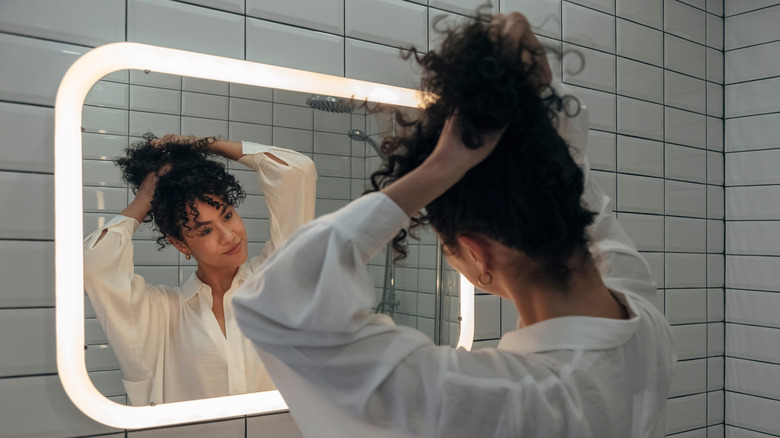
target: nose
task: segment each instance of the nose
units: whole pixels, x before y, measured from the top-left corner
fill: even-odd
[[[220,244],[228,244],[233,243],[238,239],[238,234],[232,229],[230,227],[222,226],[220,232]]]

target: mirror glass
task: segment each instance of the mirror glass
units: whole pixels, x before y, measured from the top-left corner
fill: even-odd
[[[107,75],[92,87],[83,106],[83,233],[88,236],[119,213],[134,196],[123,182],[119,169],[111,162],[130,144],[140,140],[143,133],[150,132],[160,137],[168,133],[199,136],[215,136],[234,141],[243,140],[295,150],[312,158],[318,172],[315,217],[332,212],[361,195],[369,183],[369,176],[382,163],[374,144],[380,143],[383,135],[393,132],[395,124],[389,107],[374,113],[360,105],[344,112],[330,112],[312,108],[307,102],[312,94],[125,69]],[[435,234],[428,229],[418,232],[419,241],[409,239],[409,258],[392,264],[386,252],[381,252],[368,263],[376,291],[376,311],[391,315],[396,323],[417,328],[438,343],[455,345],[458,335],[457,274],[444,266]],[[159,251],[156,241],[157,234],[151,224],[142,224],[132,238],[134,270],[151,285],[182,286],[196,270],[195,259],[188,260],[170,245]],[[121,365],[89,301],[85,297],[85,349],[87,370],[93,383],[103,395],[121,404],[130,404],[121,377]],[[254,171],[236,162],[224,159],[231,174],[235,175],[248,195],[237,210],[244,222],[247,232],[250,258],[260,255],[269,236],[269,212]],[[370,103],[369,110],[378,108]]]

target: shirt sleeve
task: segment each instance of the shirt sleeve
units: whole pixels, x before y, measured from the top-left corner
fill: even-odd
[[[558,132],[570,145],[574,159],[582,168],[585,175],[585,186],[582,198],[587,208],[596,214],[593,224],[589,227],[590,249],[607,287],[629,293],[637,294],[654,303],[657,288],[647,261],[639,253],[610,208],[610,198],[594,181],[586,154],[589,121],[587,104],[579,99],[580,107],[579,113],[570,117],[564,114],[559,115]],[[555,80],[551,85],[559,96],[575,96],[572,90]]]
[[[97,317],[120,364],[123,378],[129,394],[147,394],[151,397],[152,379],[161,363],[164,340],[168,332],[167,317],[169,310],[169,295],[160,288],[146,284],[144,278],[134,273],[132,235],[140,225],[135,219],[119,215],[84,239],[84,280],[85,290],[96,313]],[[130,400],[132,404],[146,403],[141,400]]]
[[[372,418],[369,411],[390,393],[376,389],[390,376],[397,375],[397,365],[416,350],[424,347],[437,348],[424,334],[410,328],[395,325],[389,316],[370,313],[374,298],[373,282],[366,268],[366,262],[390,240],[408,218],[394,202],[380,192],[362,197],[336,212],[319,218],[300,229],[282,249],[272,254],[259,270],[235,293],[232,303],[239,327],[256,346],[274,382],[284,395],[293,415],[313,409],[329,411],[336,418],[346,412],[354,418]],[[331,436],[328,431],[307,431],[319,436]],[[373,421],[359,423],[370,430]],[[301,426],[307,429],[312,423],[304,422]]]
[[[245,155],[237,161],[257,171],[258,183],[263,191],[270,214],[270,240],[266,243],[261,260],[265,258],[288,239],[295,230],[305,223],[313,219],[316,193],[316,170],[312,160],[296,151],[244,141],[241,148]],[[281,164],[268,157],[268,152],[287,164]]]

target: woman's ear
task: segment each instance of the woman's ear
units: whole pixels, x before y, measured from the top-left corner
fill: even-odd
[[[489,239],[479,234],[467,233],[461,233],[456,238],[464,257],[468,257],[471,258],[481,272],[489,271],[492,259],[491,249],[492,245]]]
[[[169,244],[173,245],[176,249],[182,253],[182,254],[187,255],[191,254],[191,252],[185,243],[178,239],[172,236],[167,236],[166,239]]]

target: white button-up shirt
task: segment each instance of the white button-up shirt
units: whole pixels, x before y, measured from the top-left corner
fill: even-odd
[[[238,329],[232,308],[229,304],[234,292],[295,229],[314,217],[316,172],[310,159],[294,151],[244,142],[243,147],[244,156],[239,162],[256,170],[270,213],[270,238],[262,254],[241,265],[223,299],[225,335],[212,312],[213,300],[211,289],[193,273],[182,287],[148,285],[142,277],[134,273],[132,236],[139,226],[138,220],[119,215],[85,239],[85,288],[99,321],[118,360],[130,404],[139,405],[197,399],[276,389],[252,344]],[[288,164],[284,167],[263,153],[270,152]],[[104,229],[107,234],[97,241]]]
[[[314,437],[488,437],[655,438],[664,436],[664,412],[675,359],[673,335],[664,317],[650,302],[657,292],[649,268],[608,209],[608,198],[587,175],[584,202],[599,215],[589,230],[590,246],[606,285],[629,312],[629,320],[574,316],[549,319],[505,334],[497,347],[470,351],[434,345],[428,337],[413,329],[395,325],[389,317],[369,312],[374,300],[373,282],[364,264],[394,236],[407,218],[399,206],[380,192],[365,196],[338,211],[303,226],[234,296],[233,303],[240,328],[255,344],[304,435]],[[577,157],[589,173],[583,154],[588,125],[585,107],[577,119],[562,118],[559,130],[577,150]]]

